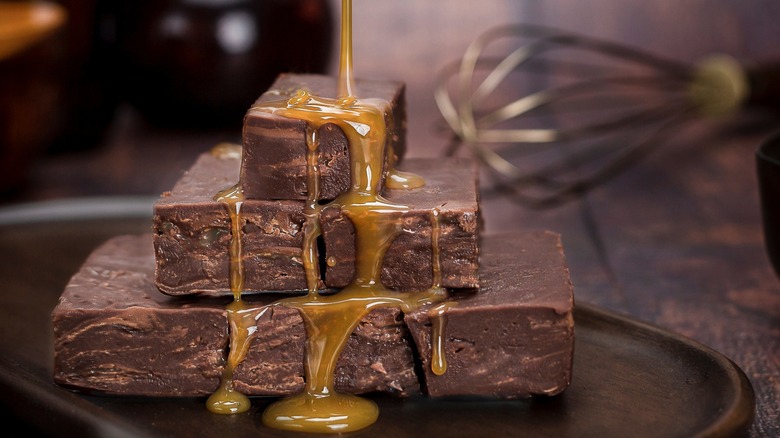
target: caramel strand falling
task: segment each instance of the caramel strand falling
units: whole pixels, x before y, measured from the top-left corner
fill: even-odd
[[[353,72],[352,30],[352,0],[342,0],[340,54],[338,91],[337,96],[340,98],[348,98],[356,95],[356,88],[354,83]]]

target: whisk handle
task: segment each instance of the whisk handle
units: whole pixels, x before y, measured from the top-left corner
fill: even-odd
[[[756,106],[780,108],[780,61],[775,61],[764,64],[756,65],[747,69],[746,73],[750,91],[747,102],[748,106]]]

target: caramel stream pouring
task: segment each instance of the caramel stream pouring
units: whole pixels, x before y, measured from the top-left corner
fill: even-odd
[[[439,211],[431,210],[433,261],[433,283],[429,289],[415,292],[399,292],[384,288],[380,279],[382,261],[389,246],[402,230],[399,218],[409,207],[389,202],[378,193],[383,168],[388,167],[386,186],[395,189],[413,189],[426,184],[419,176],[398,171],[394,168],[395,156],[390,147],[385,119],[389,112],[389,103],[384,100],[358,97],[352,73],[352,0],[342,0],[341,43],[338,98],[311,95],[307,90],[299,90],[291,99],[255,104],[249,111],[267,112],[307,121],[307,178],[308,192],[305,210],[304,241],[302,251],[308,291],[306,295],[285,298],[266,306],[254,307],[242,301],[244,282],[241,231],[241,210],[244,199],[239,183],[220,192],[214,197],[226,206],[231,217],[230,285],[234,300],[227,308],[230,326],[230,349],[220,387],[207,401],[207,408],[214,413],[232,414],[247,411],[251,405],[249,398],[234,390],[232,380],[234,368],[243,360],[255,333],[257,320],[273,317],[273,307],[282,306],[297,309],[303,318],[307,335],[305,359],[305,386],[303,392],[281,399],[267,408],[262,417],[264,424],[273,428],[312,432],[336,433],[358,430],[373,424],[378,418],[378,407],[373,401],[354,395],[335,392],[334,373],[338,359],[350,335],[362,319],[372,310],[381,307],[397,307],[405,313],[429,304],[433,330],[432,370],[441,375],[447,370],[442,344],[446,308],[455,304],[447,301],[447,293],[441,286],[438,244]],[[318,291],[319,261],[316,242],[321,232],[319,218],[324,208],[338,208],[352,221],[356,234],[356,272],[351,284],[336,293],[323,295]],[[351,188],[329,203],[319,204],[318,129],[329,122],[338,125],[348,138],[351,163]]]

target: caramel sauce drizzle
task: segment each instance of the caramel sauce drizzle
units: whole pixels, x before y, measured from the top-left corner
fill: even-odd
[[[321,227],[319,219],[320,209],[318,202],[320,193],[319,162],[319,131],[308,124],[306,133],[307,155],[307,201],[304,209],[305,221],[304,226],[303,261],[308,291],[316,291],[319,286],[319,258],[317,248],[317,239],[321,234]]]
[[[458,304],[453,301],[445,301],[438,304],[428,311],[428,315],[432,325],[431,332],[431,369],[434,374],[438,375],[442,375],[446,372],[447,366],[446,355],[444,351],[444,347],[446,320],[445,314],[450,308],[454,307]],[[439,238],[440,234],[440,212],[439,208],[434,208],[431,212],[431,218],[432,234],[431,238],[432,250],[432,271],[433,277],[432,288],[442,289],[441,284],[442,280]]]
[[[208,410],[218,413],[240,413],[250,408],[250,399],[232,389],[234,369],[244,358],[253,338],[257,320],[277,305],[297,309],[304,322],[307,335],[304,366],[305,384],[303,392],[277,401],[265,410],[261,419],[269,427],[297,431],[335,433],[359,430],[373,424],[378,417],[378,406],[372,401],[355,395],[336,392],[334,383],[337,361],[349,337],[361,320],[372,310],[383,307],[393,307],[407,313],[424,306],[435,305],[429,313],[433,322],[432,369],[437,375],[447,370],[443,350],[444,314],[448,306],[446,289],[442,288],[438,246],[439,228],[439,211],[435,208],[431,213],[433,260],[433,279],[431,288],[422,291],[400,292],[387,289],[381,284],[381,268],[385,253],[394,240],[403,230],[399,218],[410,208],[389,201],[379,194],[380,180],[386,156],[390,156],[386,185],[391,188],[413,188],[423,186],[424,180],[416,175],[395,170],[395,155],[390,149],[385,118],[389,111],[389,103],[378,99],[358,99],[352,73],[351,28],[351,0],[342,0],[342,40],[338,98],[315,97],[305,90],[300,90],[287,100],[256,104],[250,111],[262,111],[306,121],[307,167],[308,194],[305,208],[303,255],[308,294],[282,299],[270,305],[253,308],[242,301],[243,281],[243,261],[241,249],[241,206],[244,200],[238,184],[217,194],[216,198],[227,207],[231,220],[230,285],[234,300],[227,308],[231,337],[229,353],[219,389],[207,401]],[[316,242],[321,233],[319,218],[324,208],[337,208],[352,221],[356,234],[355,276],[348,286],[334,294],[321,294],[319,290],[319,259]],[[351,160],[351,185],[348,191],[326,204],[319,204],[319,129],[330,122],[336,125],[347,135]]]
[[[229,284],[234,300],[226,308],[230,330],[230,342],[227,361],[224,369],[219,388],[208,399],[206,405],[211,412],[223,414],[232,414],[244,412],[251,407],[251,402],[245,395],[233,389],[233,376],[235,368],[244,358],[251,342],[252,335],[256,329],[256,320],[251,317],[254,309],[248,308],[242,299],[242,293],[244,289],[244,272],[241,230],[241,207],[245,199],[239,183],[217,193],[214,198],[225,206],[229,215],[231,227],[231,234],[229,256]],[[216,155],[225,151],[215,149],[211,152]]]
[[[432,325],[431,330],[431,370],[436,375],[444,375],[447,369],[447,362],[444,347],[446,323],[446,314],[449,309],[457,306],[457,302],[451,301],[445,301],[436,305],[427,312]]]
[[[388,166],[385,183],[385,186],[390,189],[403,190],[409,190],[419,188],[425,186],[425,180],[418,175],[408,172],[402,171],[397,169],[396,165],[398,161],[398,157],[394,150],[393,151],[391,146],[388,152]]]

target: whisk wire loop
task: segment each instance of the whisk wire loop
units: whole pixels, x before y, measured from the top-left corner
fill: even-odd
[[[532,206],[552,206],[583,193],[611,178],[654,148],[667,130],[691,118],[695,103],[690,98],[688,89],[696,70],[691,66],[619,44],[571,34],[538,25],[510,24],[488,30],[473,41],[459,61],[447,65],[440,71],[434,97],[443,118],[455,136],[447,152],[454,155],[463,144],[490,171],[495,182],[491,193],[511,194],[514,199]],[[541,65],[548,87],[514,98],[510,95],[519,87],[506,84],[513,73],[528,73]],[[533,146],[529,153],[544,151],[550,155],[534,170],[520,167],[511,160],[512,153]],[[575,126],[562,126],[564,111],[556,110],[558,105],[571,104],[591,98],[591,105],[582,111]],[[522,42],[502,57],[485,54],[498,39],[521,38]],[[580,61],[581,57],[594,55],[626,64],[599,68],[598,63]],[[538,125],[539,120],[553,121],[553,127],[518,127],[520,120]],[[546,56],[568,54],[566,50],[577,52],[573,57],[556,64]],[[605,108],[608,95],[624,102],[624,107]],[[552,76],[565,71],[575,81],[557,83]],[[565,142],[579,145],[571,151],[549,152]],[[629,140],[619,137],[627,132],[644,136]],[[663,94],[660,104],[650,97],[648,93]],[[498,105],[493,101],[507,101]]]

